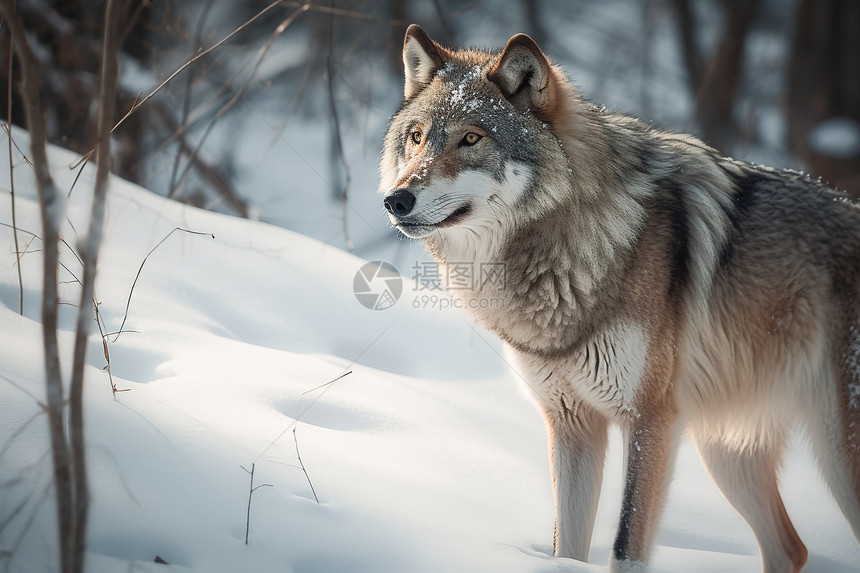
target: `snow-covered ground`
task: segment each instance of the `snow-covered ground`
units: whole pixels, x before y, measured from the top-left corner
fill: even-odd
[[[206,234],[175,232],[148,257],[134,289],[123,334],[109,338],[111,372],[120,392],[112,396],[99,335],[90,338],[85,404],[92,505],[87,561],[91,573],[140,571],[251,572],[547,572],[604,570],[615,531],[621,488],[620,438],[613,432],[590,565],[551,557],[553,510],[544,430],[540,415],[501,355],[497,341],[458,312],[426,305],[410,279],[411,269],[396,262],[406,277],[400,300],[390,310],[368,310],[353,297],[353,280],[363,260],[311,238],[270,225],[202,211],[172,202],[113,178],[97,290],[101,314],[109,332],[119,329],[136,274],[147,254],[176,227]],[[24,316],[18,316],[18,289],[8,190],[8,165],[1,166],[0,251],[0,571],[35,573],[57,571],[57,549],[46,418],[40,408],[43,392],[39,312],[40,248],[38,210],[30,168],[16,150],[14,168],[24,281]],[[758,571],[759,561],[754,537],[710,482],[689,442],[681,450],[653,560],[654,571]],[[797,439],[787,456],[783,476],[785,504],[810,552],[808,571],[856,572],[860,550],[822,483],[803,440]],[[72,194],[64,237],[71,245],[85,228],[93,171],[87,169]],[[76,259],[64,250],[61,295],[64,303],[76,303]],[[60,189],[71,187],[73,155],[53,148],[50,155]],[[71,349],[74,307],[61,306],[61,344],[67,358]],[[272,484],[253,493],[249,545],[244,544],[250,468],[255,465],[255,485]],[[26,133],[14,131],[16,143],[26,150]],[[170,565],[154,564],[156,555]]]

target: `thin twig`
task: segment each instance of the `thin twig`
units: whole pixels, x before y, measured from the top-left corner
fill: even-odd
[[[12,142],[15,148],[22,157],[25,163],[32,168],[33,164],[27,156],[27,155],[13,139]],[[8,123],[4,123],[3,128],[5,131],[10,132],[10,126]]]
[[[334,383],[348,375],[352,374],[352,370],[350,370],[325,383],[310,389],[306,391],[301,393],[300,396],[303,396],[307,394],[328,386]]]
[[[8,136],[8,149],[9,167],[12,223],[16,257],[16,264],[19,286],[19,315],[23,316],[23,283],[21,265],[21,254],[19,246],[17,227],[14,177],[12,145],[13,146],[11,129],[12,115],[12,87],[13,65],[13,50],[9,49],[8,57],[7,80],[7,120],[6,129]]]
[[[115,336],[120,333],[120,331],[113,331],[111,332],[105,332],[103,336],[108,337]],[[121,332],[126,333],[130,333],[139,334],[142,332],[137,330],[131,329],[127,329],[122,331]],[[120,390],[123,391],[125,390]]]
[[[182,65],[145,97],[135,102],[131,108],[114,126],[111,132],[115,131],[119,126],[143,105],[156,94],[175,77],[195,62],[213,51],[228,41],[239,33],[276,6],[282,2],[282,0],[275,0],[260,11],[221,40],[209,48],[200,52]],[[303,7],[303,10],[307,10],[305,7],[310,5],[306,3]]]
[[[68,168],[73,169],[79,168],[71,185],[67,194],[67,198],[70,198],[72,193],[78,182],[83,172],[84,168],[91,158],[95,150],[91,150],[80,158]]]
[[[213,0],[207,0],[198,16],[193,37],[195,45],[200,47],[202,35],[204,25],[208,18],[209,13],[213,4]],[[192,69],[187,76],[180,123],[181,125],[187,122],[190,111],[194,76]],[[178,185],[177,178],[181,157],[181,153],[177,153],[174,159],[168,190],[168,196],[172,195],[174,188]]]
[[[273,487],[273,484],[264,484],[254,487],[255,463],[252,463],[250,471],[243,466],[239,466],[245,471],[250,474],[250,484],[246,520],[245,545],[248,545],[250,521],[251,502],[253,494],[256,490],[265,487]]]
[[[314,487],[312,483],[308,473],[300,455],[298,443],[296,433],[296,427],[294,427],[292,431],[294,439],[295,445],[296,453],[301,469],[304,473],[310,487],[315,500],[318,504],[320,503]]]
[[[282,22],[269,37],[264,45],[258,50],[253,67],[240,88],[227,103],[222,106],[210,121],[206,129],[195,146],[189,161],[186,165],[176,185],[180,185],[185,179],[193,163],[193,159],[198,155],[203,144],[210,134],[215,125],[242,97],[248,90],[265,56],[271,48],[275,41],[296,19],[310,8],[310,3],[305,3]],[[172,187],[168,196],[172,197],[176,187]]]
[[[112,378],[110,352],[109,353],[108,337],[110,333],[105,333],[106,327],[105,325],[103,329],[103,320],[99,310],[100,303],[97,303],[95,299],[93,299],[95,318],[99,331],[102,340],[104,357],[106,361],[106,365],[103,369],[108,373],[112,393],[115,399],[118,392],[123,392],[130,391],[130,388],[118,389]]]
[[[349,18],[387,24],[396,27],[404,27],[408,25],[409,21],[384,18],[363,12],[315,4],[310,4],[307,9],[311,11]],[[298,6],[299,2],[284,2],[284,6]]]
[[[297,423],[316,402],[334,385],[332,384],[346,375],[342,374],[330,382],[317,387],[318,388],[323,388],[322,392],[311,400],[309,404],[271,441],[258,455],[255,459],[256,461],[261,457],[290,430],[296,427]],[[364,353],[378,341],[381,337],[394,323],[392,323],[382,331],[358,357],[356,357],[348,367],[355,363]]]
[[[112,374],[110,370],[110,361],[109,350],[106,343],[110,336],[116,336],[121,332],[127,332],[136,333],[139,331],[131,330],[125,330],[113,332],[106,332],[106,327],[99,309],[100,303],[93,297],[92,302],[94,309],[96,321],[103,341],[105,357],[107,362],[105,369],[108,373],[113,393],[130,391],[130,389],[119,389],[113,381]],[[62,262],[59,262],[59,266],[67,272],[73,279],[69,281],[59,281],[59,284],[75,284],[82,285],[82,282],[70,268]],[[20,229],[20,231],[31,236],[21,256],[29,252],[40,252],[40,250],[29,251],[29,247],[33,240],[43,241],[39,235],[25,229]],[[84,264],[75,250],[64,238],[60,237],[59,240],[60,244],[64,245],[82,266]],[[5,223],[0,222],[0,226],[10,228],[11,226]],[[0,374],[0,378],[9,379]]]
[[[188,163],[182,176],[174,187],[168,193],[168,197],[172,198],[178,186],[182,182],[189,167],[193,167],[206,182],[220,194],[221,198],[234,209],[238,215],[245,218],[249,216],[248,204],[236,192],[232,187],[228,178],[218,169],[204,161],[197,153],[197,148],[192,148],[182,132],[182,128],[176,129],[173,124],[173,120],[166,109],[156,106],[156,112],[172,132],[171,141],[175,140],[179,148],[178,155],[188,155]]]
[[[122,322],[114,339],[115,343],[119,336],[124,330],[123,328],[127,320],[132,296],[136,285],[145,264],[154,251],[158,248],[177,231],[193,235],[208,235],[215,239],[214,234],[203,232],[194,231],[178,227],[175,227],[150,250],[141,263],[136,275],[129,293]]]
[[[228,41],[279,4],[284,0],[275,0],[218,42],[212,46],[204,50],[200,51],[194,56],[189,59],[164,80],[153,90],[149,94],[142,98],[138,95],[133,102],[129,110],[111,129],[111,134],[115,131],[132,115],[178,75],[198,60],[204,57]],[[80,162],[80,171],[75,180],[76,181],[91,157],[94,150],[90,150]]]
[[[350,168],[345,156],[342,138],[339,116],[335,98],[333,57],[334,31],[334,13],[330,13],[327,23],[327,38],[325,58],[327,92],[331,122],[332,151],[340,167],[343,177],[343,187],[337,190],[338,195],[336,199],[340,201],[342,206],[341,220],[345,243],[348,250],[352,250],[352,243],[348,228],[347,208],[348,204],[348,194],[351,181],[351,175]]]
[[[67,247],[69,251],[75,258],[82,267],[84,266],[83,260],[81,258],[76,251],[61,235],[59,238],[60,243]]]

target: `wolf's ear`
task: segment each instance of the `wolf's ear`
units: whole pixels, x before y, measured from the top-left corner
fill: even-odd
[[[405,80],[404,96],[407,100],[429,84],[436,71],[444,65],[443,53],[444,49],[433,41],[419,25],[411,24],[406,32],[403,50],[403,60],[405,72]]]
[[[549,104],[551,99],[550,88],[550,63],[538,46],[530,37],[524,34],[517,34],[510,39],[495,64],[488,73],[488,79],[497,84],[506,98],[518,109],[530,108],[536,110],[541,110]]]

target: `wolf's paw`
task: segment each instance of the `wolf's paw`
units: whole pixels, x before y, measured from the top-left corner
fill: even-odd
[[[613,558],[610,563],[610,573],[645,573],[647,570],[646,564],[641,561],[634,561],[626,559],[617,561]]]

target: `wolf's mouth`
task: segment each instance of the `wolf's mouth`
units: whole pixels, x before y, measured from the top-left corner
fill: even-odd
[[[430,234],[434,229],[455,226],[468,216],[472,209],[471,204],[467,203],[459,207],[443,219],[435,223],[418,223],[406,221],[400,221],[395,224],[404,234],[412,238],[419,238]]]
[[[471,204],[467,203],[458,208],[444,219],[432,226],[439,227],[447,227],[455,225],[467,217],[471,210]]]

